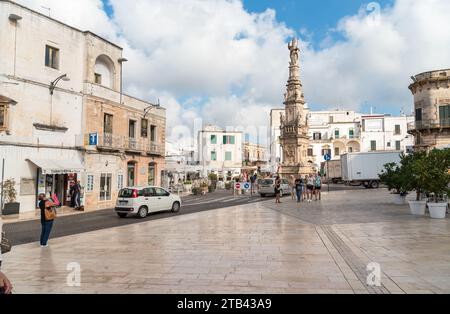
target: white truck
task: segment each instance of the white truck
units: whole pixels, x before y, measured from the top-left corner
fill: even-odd
[[[380,184],[379,174],[384,170],[384,165],[390,163],[400,163],[402,151],[384,151],[380,152],[354,153],[349,153],[341,156],[342,174],[343,181],[347,184],[354,185],[362,185],[367,188],[379,188]]]
[[[342,172],[341,161],[340,159],[338,160],[334,160],[328,161],[323,164],[323,169],[326,174],[326,182],[330,182],[335,184],[341,182],[342,182]]]

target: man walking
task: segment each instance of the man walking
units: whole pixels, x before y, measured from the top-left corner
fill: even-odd
[[[48,200],[44,194],[39,194],[39,206],[41,214],[41,224],[42,228],[40,240],[40,244],[42,248],[48,247],[48,242],[53,225],[55,216],[54,209],[54,204]]]
[[[300,178],[296,180],[295,188],[296,192],[297,200],[298,203],[301,203],[303,199],[303,181],[301,177]]]

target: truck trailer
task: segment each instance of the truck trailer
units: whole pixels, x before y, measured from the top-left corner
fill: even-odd
[[[400,164],[402,151],[381,151],[379,152],[355,153],[349,153],[341,156],[342,174],[343,181],[347,184],[352,185],[362,185],[367,188],[379,188],[380,184],[379,176],[384,169],[384,165],[391,163],[395,163]]]

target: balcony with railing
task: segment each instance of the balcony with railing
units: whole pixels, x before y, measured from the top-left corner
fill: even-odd
[[[445,119],[433,120],[425,120],[413,122],[408,124],[408,132],[411,132],[424,130],[439,129],[450,128],[450,118],[443,118]]]
[[[95,148],[100,151],[121,152],[137,153],[150,155],[163,156],[165,155],[165,149],[164,145],[155,142],[151,142],[147,139],[139,139],[106,133],[102,134],[92,133],[84,136],[84,147],[89,148]],[[96,141],[93,139],[91,139],[91,136],[96,136]]]

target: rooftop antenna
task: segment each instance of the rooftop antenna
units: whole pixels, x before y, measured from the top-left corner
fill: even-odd
[[[51,17],[51,8],[49,7],[42,6],[40,7],[48,11],[48,17]]]

